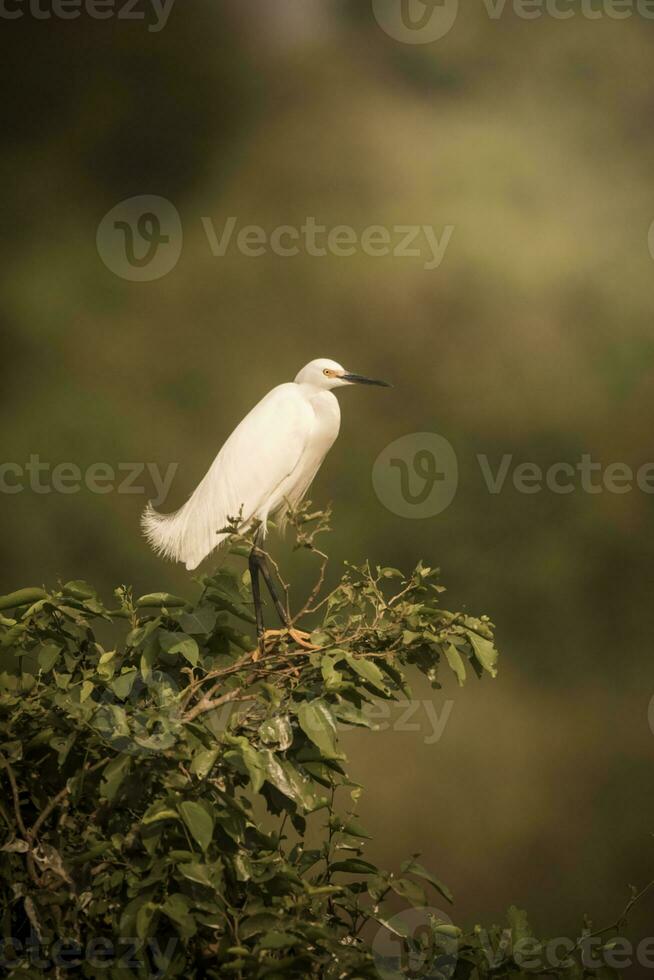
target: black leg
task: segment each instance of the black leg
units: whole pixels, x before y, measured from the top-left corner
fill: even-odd
[[[261,599],[259,575],[261,572],[281,622],[290,636],[298,645],[311,650],[318,649],[308,642],[309,634],[299,630],[292,628],[287,611],[279,596],[276,585],[268,565],[265,552],[261,551],[257,545],[257,537],[249,556],[249,569],[250,573],[260,655],[265,652],[264,636],[265,632]]]
[[[264,624],[260,590],[259,575],[260,565],[255,555],[256,547],[251,550],[248,562],[251,580],[253,598],[256,622],[257,636],[260,640],[264,632]]]
[[[289,627],[289,622],[285,607],[282,603],[276,588],[274,581],[267,563],[265,554],[255,546],[252,551],[250,557],[250,561],[255,563],[257,570],[261,572],[281,622],[284,626]]]

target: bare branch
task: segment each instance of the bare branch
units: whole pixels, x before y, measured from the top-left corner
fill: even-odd
[[[17,824],[23,836],[27,839],[28,833],[22,817],[19,793],[15,775],[9,761],[0,752],[0,763],[6,769],[11,788],[15,814]]]

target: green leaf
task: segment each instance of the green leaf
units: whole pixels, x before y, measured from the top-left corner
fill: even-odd
[[[129,632],[127,638],[127,646],[132,647],[138,647],[144,644],[146,640],[150,638],[156,631],[161,624],[161,617],[154,617],[141,626],[139,626]]]
[[[123,753],[111,761],[103,770],[103,775],[100,787],[100,795],[110,802],[114,800],[121,785],[130,770],[132,759],[130,755]]]
[[[428,902],[424,891],[421,886],[409,879],[401,878],[398,879],[392,878],[389,883],[393,891],[399,896],[408,900],[410,904],[417,908],[423,908],[427,906]]]
[[[161,911],[169,917],[180,929],[181,934],[186,938],[191,938],[197,930],[197,928],[194,918],[190,913],[190,904],[188,898],[180,893],[176,893],[168,897],[161,907]]]
[[[220,748],[213,748],[209,749],[202,749],[195,753],[190,768],[192,773],[202,779],[206,777],[213,767],[220,753]]]
[[[384,675],[374,662],[363,657],[358,657],[348,654],[346,658],[348,665],[366,681],[376,689],[386,695],[390,693],[385,681]]]
[[[453,896],[449,888],[414,859],[411,859],[404,862],[401,866],[401,871],[405,873],[410,873],[428,882],[450,903],[454,902]]]
[[[43,673],[47,673],[50,671],[57,661],[62,652],[61,648],[54,644],[47,644],[42,647],[38,655],[38,666]]]
[[[77,580],[66,583],[63,587],[63,591],[64,595],[72,597],[81,600],[97,598],[97,593],[95,589],[83,580]]]
[[[454,925],[442,922],[433,922],[432,927],[435,936],[444,936],[448,939],[454,940],[458,940],[463,934],[461,929]]]
[[[173,632],[165,630],[160,630],[158,635],[161,648],[166,652],[173,655],[180,654],[193,666],[197,666],[199,659],[199,650],[198,645],[195,639],[183,633]]]
[[[253,874],[253,869],[252,864],[248,856],[241,851],[233,856],[233,865],[237,880],[243,882],[250,881]]]
[[[343,676],[341,672],[335,669],[335,663],[343,657],[337,657],[326,655],[321,659],[321,671],[326,687],[328,691],[333,691],[341,689],[343,685]]]
[[[58,752],[58,764],[61,768],[65,762],[69,754],[71,749],[77,738],[77,733],[73,731],[66,737],[58,737],[56,736],[50,739],[50,746]]]
[[[47,593],[39,588],[25,588],[0,597],[0,610],[15,608],[24,605],[31,605],[40,600],[47,598]]]
[[[232,747],[232,752],[236,754],[237,767],[249,774],[254,792],[259,792],[265,779],[265,763],[259,752],[254,749],[245,737],[235,737],[225,736],[226,743]],[[225,760],[234,763],[234,755],[226,752]],[[238,765],[239,760],[242,766]]]
[[[185,801],[179,805],[180,814],[193,837],[205,852],[208,848],[213,836],[214,821],[205,808],[201,805],[192,801]]]
[[[141,657],[139,667],[144,681],[149,682],[152,675],[153,668],[157,661],[158,657],[159,648],[155,637],[150,637],[145,644]]]
[[[215,609],[208,607],[199,607],[190,612],[182,612],[177,618],[182,629],[186,634],[207,635],[212,632],[216,624],[217,618],[217,613]]]
[[[343,758],[337,753],[336,742],[336,727],[334,719],[328,705],[322,700],[315,700],[309,703],[303,702],[298,709],[297,715],[299,724],[301,728],[307,736],[319,749],[324,758],[330,759]]]
[[[497,671],[496,667],[498,656],[497,651],[491,641],[482,637],[471,631],[465,631],[473,648],[476,657],[481,665],[492,677],[496,677]]]
[[[138,674],[138,672],[134,667],[121,674],[109,685],[116,696],[122,700],[126,699],[129,695]]]
[[[356,874],[377,874],[378,868],[374,865],[364,860],[357,858],[351,858],[346,860],[335,862],[330,865],[330,869],[335,872],[337,871]]]
[[[358,838],[371,839],[370,834],[354,819],[351,819],[343,821],[339,821],[341,831],[353,837]]]
[[[466,678],[466,671],[464,661],[456,647],[451,643],[446,643],[442,646],[442,650],[450,667],[456,675],[460,686],[464,685]]]
[[[284,751],[289,748],[292,743],[293,737],[293,732],[289,717],[285,715],[283,716],[276,716],[263,722],[259,729],[259,734],[263,742],[268,745],[276,745],[280,751]]]
[[[316,798],[312,792],[310,784],[291,763],[278,757],[270,750],[263,750],[260,754],[263,764],[266,779],[283,794],[308,811],[312,811],[325,802],[324,798]]]
[[[141,820],[142,825],[146,826],[160,821],[169,820],[176,820],[180,819],[179,814],[168,806],[162,801],[155,801],[145,812]]]
[[[378,730],[379,726],[374,723],[367,714],[347,701],[342,701],[332,707],[332,712],[338,718],[344,722],[373,730]]]
[[[205,580],[206,594],[206,599],[213,604],[216,608],[228,611],[239,618],[254,623],[254,617],[251,610],[243,601],[235,576],[228,569],[224,568]]]
[[[187,600],[164,592],[145,595],[136,600],[136,608],[151,608],[164,607],[173,608],[187,605]]]
[[[202,885],[213,888],[213,884],[210,877],[206,865],[199,862],[180,863],[177,867],[180,873],[189,880]]]
[[[136,932],[139,939],[143,940],[153,932],[152,926],[154,918],[157,912],[157,906],[151,902],[147,902],[138,909],[136,916]]]
[[[82,683],[80,691],[80,703],[84,703],[90,695],[94,689],[94,685],[92,681],[87,680]]]

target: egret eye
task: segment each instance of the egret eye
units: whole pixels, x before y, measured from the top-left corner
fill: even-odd
[[[329,377],[332,373],[330,369],[324,369],[323,372],[324,375]]]

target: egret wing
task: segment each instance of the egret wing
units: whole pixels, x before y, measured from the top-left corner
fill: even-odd
[[[144,516],[144,529],[152,544],[163,554],[186,563],[187,568],[193,569],[228,536],[223,531],[231,518],[240,518],[243,529],[258,515],[267,516],[269,505],[279,487],[298,465],[312,430],[315,416],[311,407],[300,395],[295,384],[283,384],[274,389],[263,398],[240,423],[224,444],[207,473],[185,505],[172,515],[160,515],[150,509]]]

